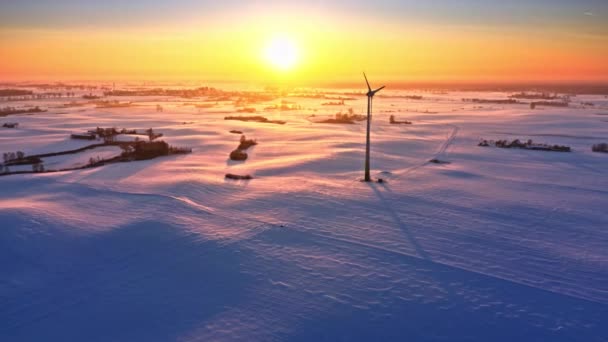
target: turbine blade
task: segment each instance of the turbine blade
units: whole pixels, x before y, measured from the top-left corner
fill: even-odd
[[[364,77],[369,91],[370,92],[372,91],[371,87],[366,76],[365,72],[363,72]]]
[[[373,91],[374,94],[385,88],[385,86],[383,86]]]

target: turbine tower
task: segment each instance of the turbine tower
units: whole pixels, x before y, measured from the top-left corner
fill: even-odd
[[[372,104],[374,95],[381,90],[385,88],[385,85],[375,90],[372,90],[365,73],[363,73],[368,89],[367,95],[368,99],[367,108],[367,123],[366,144],[365,167],[365,175],[364,182],[371,182],[370,171],[370,138],[371,118]]]

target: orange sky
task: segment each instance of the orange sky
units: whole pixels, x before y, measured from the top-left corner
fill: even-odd
[[[493,25],[417,20],[404,21],[394,17],[367,17],[356,14],[338,15],[330,11],[302,12],[299,16],[257,8],[253,11],[235,11],[205,18],[157,23],[143,22],[136,25],[29,25],[0,26],[0,80],[161,80],[288,81],[301,82],[358,80],[362,69],[384,81],[531,81],[575,80],[608,81],[608,37],[601,26],[599,32],[581,29],[579,23],[568,26]],[[288,36],[298,47],[298,64],[291,70],[278,70],[263,59],[264,47],[276,35]]]

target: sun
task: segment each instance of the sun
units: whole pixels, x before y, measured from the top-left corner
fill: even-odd
[[[281,71],[287,71],[293,69],[297,64],[299,60],[299,50],[295,42],[287,36],[277,36],[268,41],[264,49],[264,59],[272,67]]]

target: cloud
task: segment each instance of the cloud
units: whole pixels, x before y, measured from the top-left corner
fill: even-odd
[[[583,15],[590,16],[595,16],[595,14],[591,11],[587,11],[583,13],[585,14]]]

